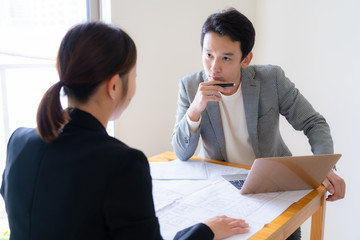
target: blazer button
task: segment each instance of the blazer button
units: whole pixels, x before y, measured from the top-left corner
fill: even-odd
[[[189,143],[189,139],[190,138],[186,137],[184,139],[185,144],[188,144]]]

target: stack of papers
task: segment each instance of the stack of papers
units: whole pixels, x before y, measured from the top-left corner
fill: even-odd
[[[232,236],[227,240],[234,240],[247,239],[264,227],[264,225],[269,223],[284,211],[292,204],[308,194],[311,190],[255,194],[241,195],[239,191],[221,176],[223,175],[248,173],[248,170],[234,167],[220,165],[201,161],[191,160],[183,162],[178,159],[170,162],[151,162],[150,167],[153,179],[153,189],[154,201],[156,213],[160,223],[162,236],[166,240],[172,239],[178,231],[215,216],[225,215],[231,217],[244,219],[250,224],[249,233]]]

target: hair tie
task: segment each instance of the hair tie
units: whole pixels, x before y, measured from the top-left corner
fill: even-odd
[[[67,86],[67,85],[64,81],[60,79],[59,81],[62,87],[63,86]]]

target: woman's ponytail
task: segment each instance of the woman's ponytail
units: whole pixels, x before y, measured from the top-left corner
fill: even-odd
[[[67,111],[63,110],[60,100],[60,91],[63,85],[61,81],[50,87],[46,92],[43,97],[39,105],[37,112],[37,130],[41,138],[46,142],[50,142],[56,139],[59,135],[63,126],[68,122],[69,117]]]

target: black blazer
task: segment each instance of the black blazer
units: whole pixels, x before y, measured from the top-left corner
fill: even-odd
[[[48,144],[42,141],[35,129],[21,128],[16,130],[11,137],[8,144],[6,167],[4,172],[1,193],[4,198],[8,215],[11,235],[11,240],[45,240],[84,239],[88,240],[109,239],[162,239],[157,218],[154,209],[151,178],[147,159],[142,152],[131,148],[120,141],[108,135],[105,129],[98,120],[88,113],[77,109],[70,110],[71,121],[64,127],[63,131],[58,139]],[[175,239],[213,239],[214,235],[210,229],[205,224],[197,224],[178,233]]]

